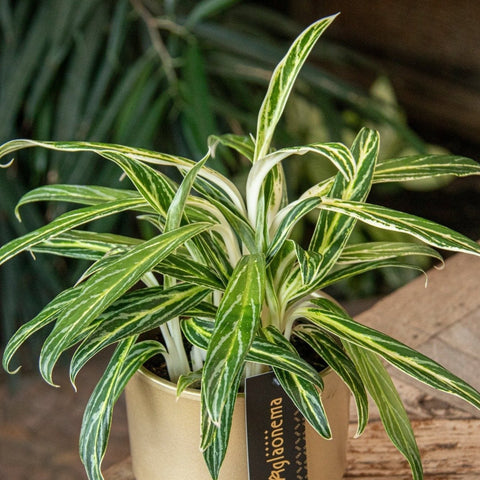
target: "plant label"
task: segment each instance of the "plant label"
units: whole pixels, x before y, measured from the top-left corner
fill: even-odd
[[[267,373],[247,378],[245,388],[246,406],[247,442],[249,473],[249,480],[308,480],[305,437],[305,420],[294,404],[290,399],[272,372]]]

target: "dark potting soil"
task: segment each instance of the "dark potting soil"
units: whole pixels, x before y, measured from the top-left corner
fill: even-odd
[[[292,335],[291,342],[301,357],[309,363],[316,371],[320,372],[328,367],[327,363],[307,344],[298,338]],[[147,361],[143,366],[159,377],[170,381],[165,361],[162,355],[156,355]],[[154,331],[146,333],[142,336],[142,340],[147,339],[151,339],[163,343],[161,336],[158,331]],[[186,345],[187,353],[191,347],[187,342]]]

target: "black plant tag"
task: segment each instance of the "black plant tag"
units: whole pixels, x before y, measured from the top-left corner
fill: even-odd
[[[247,441],[249,472],[249,480],[308,480],[305,438],[305,420],[279,383],[273,372],[263,374],[247,378],[245,387],[246,405]]]

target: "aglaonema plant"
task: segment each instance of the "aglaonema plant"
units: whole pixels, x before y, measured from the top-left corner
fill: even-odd
[[[53,385],[53,369],[62,353],[76,346],[70,364],[71,384],[87,361],[108,345],[118,344],[86,407],[80,439],[80,454],[90,479],[102,479],[101,464],[105,452],[114,404],[131,376],[152,356],[163,355],[171,382],[178,383],[178,392],[195,384],[201,385],[202,409],[201,447],[212,478],[217,478],[227,446],[234,403],[245,377],[271,369],[303,415],[319,434],[329,439],[331,432],[322,404],[322,376],[299,354],[291,340],[308,345],[348,384],[358,411],[358,436],[365,430],[368,414],[367,391],[377,405],[388,436],[410,464],[414,480],[423,478],[420,456],[404,407],[383,364],[382,359],[422,382],[460,397],[480,409],[480,393],[431,359],[380,332],[358,323],[323,290],[329,285],[374,269],[389,267],[409,268],[403,257],[421,255],[443,260],[437,249],[480,255],[480,245],[453,230],[421,218],[366,202],[373,184],[451,175],[480,175],[480,166],[474,160],[448,155],[413,156],[377,162],[379,140],[377,132],[363,127],[350,148],[340,143],[320,143],[275,150],[272,146],[275,130],[301,67],[318,39],[335,17],[329,17],[312,24],[297,38],[274,72],[258,116],[256,136],[244,137],[231,134],[211,137],[208,152],[201,161],[124,146],[97,143],[12,140],[0,148],[2,158],[29,146],[67,152],[93,152],[118,166],[130,183],[123,189],[78,185],[46,185],[29,192],[20,199],[17,209],[33,201],[64,202],[84,205],[59,216],[44,226],[0,247],[1,264],[21,252],[46,253],[87,260],[92,263],[75,285],[59,294],[33,319],[16,331],[4,351],[3,366],[10,373],[12,356],[32,333],[54,324],[40,352],[39,368],[44,380]],[[289,202],[282,164],[307,153],[316,155],[313,161],[332,162],[338,172]],[[85,225],[106,216],[133,213],[154,232],[148,239],[84,230]],[[208,166],[208,160],[226,147],[251,162],[246,185],[238,186]],[[406,233],[416,239],[411,242],[376,242],[356,244],[350,240],[357,221],[379,228]],[[316,225],[309,238],[296,242],[291,231],[306,215],[317,214]],[[162,340],[147,339],[141,334],[158,330]],[[182,175],[166,176],[173,170]]]

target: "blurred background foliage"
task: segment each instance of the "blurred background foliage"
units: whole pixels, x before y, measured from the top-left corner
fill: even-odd
[[[19,137],[58,140],[86,140],[118,143],[155,149],[197,159],[204,155],[208,135],[229,132],[246,135],[256,130],[256,117],[271,71],[301,28],[286,14],[255,2],[232,0],[175,1],[171,0],[1,0],[0,5],[0,142]],[[380,130],[382,138],[382,158],[431,149],[409,128],[388,80],[375,65],[353,51],[331,41],[322,40],[302,74],[275,141],[280,146],[332,140],[350,142],[360,125],[367,124]],[[80,154],[68,156],[33,149],[19,155],[12,167],[0,171],[0,240],[2,244],[36,227],[59,213],[58,206],[32,205],[22,211],[22,224],[13,217],[14,206],[24,192],[45,183],[99,184],[113,186],[120,184],[119,172],[109,163]],[[2,342],[22,323],[31,317],[60,289],[75,282],[77,274],[64,260],[38,257],[34,261],[27,254],[0,268]],[[300,191],[329,173],[306,157],[290,163],[287,175],[291,191]],[[348,296],[377,294],[382,289],[394,288],[408,279],[403,272],[382,272],[382,278],[371,277],[350,285],[340,294]],[[375,77],[375,82],[367,89],[340,79],[334,72],[345,64]],[[224,154],[215,166],[231,177],[241,177],[244,159]],[[135,227],[133,220],[104,226],[125,233]],[[369,231],[358,231],[358,235],[369,236]]]

